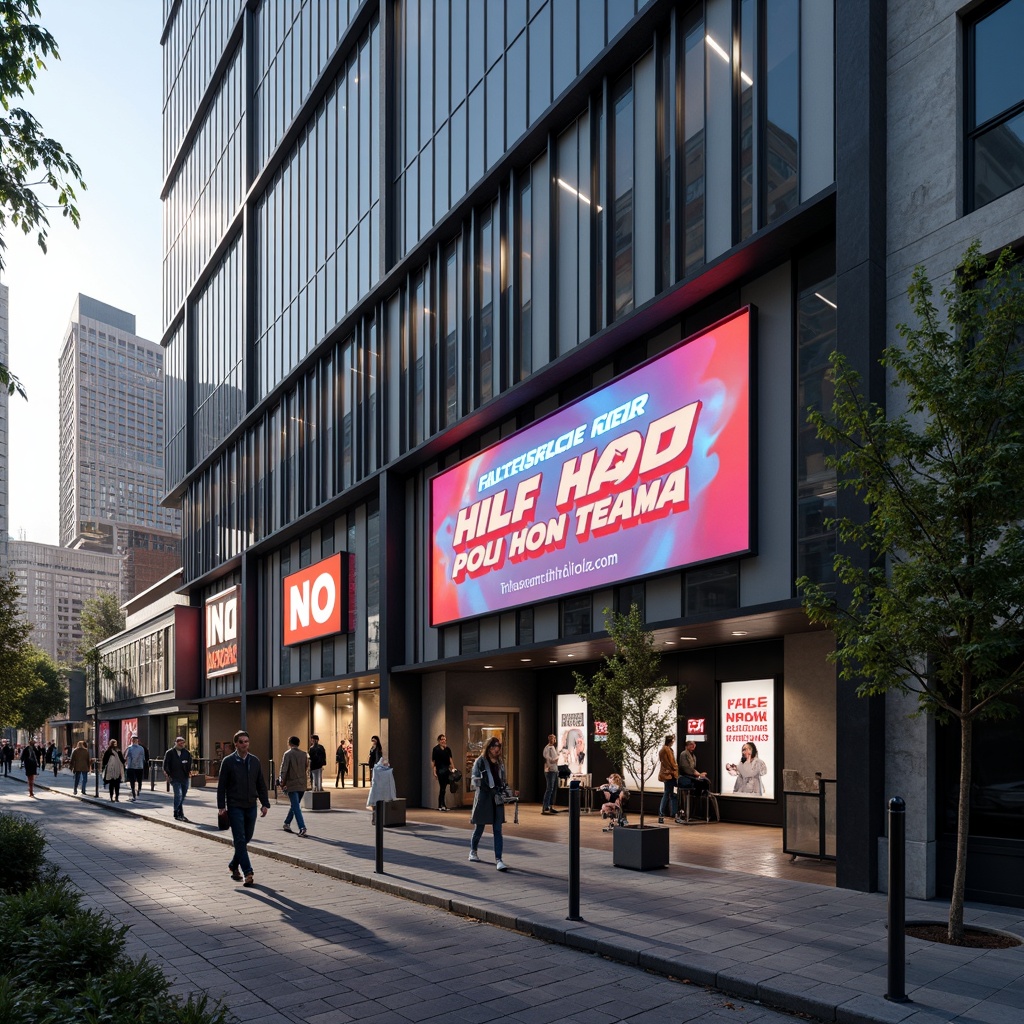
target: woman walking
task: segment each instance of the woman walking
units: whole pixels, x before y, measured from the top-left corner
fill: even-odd
[[[109,799],[113,802],[119,802],[119,792],[120,784],[125,775],[124,758],[120,751],[116,740],[111,739],[102,757],[102,776],[108,787]]]
[[[292,833],[291,824],[293,817],[298,826],[300,837],[305,837],[307,832],[301,808],[302,797],[306,790],[307,769],[309,762],[309,755],[300,749],[300,737],[292,736],[289,740],[289,748],[282,757],[278,783],[288,796],[291,805],[283,824],[283,830]]]
[[[22,751],[20,760],[27,782],[29,796],[34,798],[34,779],[38,771],[39,765],[38,757],[35,749],[30,742]]]
[[[468,859],[472,862],[479,862],[478,845],[486,825],[491,824],[494,840],[494,850],[497,870],[503,872],[508,869],[502,859],[503,845],[502,827],[505,820],[504,804],[495,799],[506,791],[507,782],[504,762],[502,756],[502,741],[493,736],[488,742],[484,754],[477,758],[472,767],[471,787],[475,793],[470,822],[476,826],[471,839],[471,848]]]

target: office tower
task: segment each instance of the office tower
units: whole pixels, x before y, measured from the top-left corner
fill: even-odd
[[[164,421],[163,352],[160,346],[136,335],[134,315],[82,294],[75,300],[59,358],[59,402],[60,544],[81,550],[121,555],[123,560],[120,596],[123,601],[168,575],[177,567],[180,556],[180,512],[160,506],[163,489],[163,443]]]

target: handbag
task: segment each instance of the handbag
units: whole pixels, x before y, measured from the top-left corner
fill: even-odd
[[[448,783],[450,791],[453,794],[457,792],[458,786],[462,779],[462,773],[458,769],[454,769],[449,772]]]
[[[570,766],[566,764],[559,764],[557,770],[559,779],[563,779],[568,780],[571,776]]]
[[[507,784],[503,787],[494,790],[494,799],[496,804],[504,805],[518,804],[519,797]]]

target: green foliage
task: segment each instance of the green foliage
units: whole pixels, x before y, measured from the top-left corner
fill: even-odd
[[[1024,685],[1024,477],[1024,278],[1012,252],[1006,249],[992,265],[975,242],[963,256],[951,285],[941,290],[944,312],[935,305],[933,286],[922,268],[915,271],[909,293],[918,325],[898,327],[904,345],[887,347],[882,359],[891,380],[890,409],[901,399],[903,411],[894,416],[862,397],[860,379],[840,355],[832,357],[835,392],[831,415],[811,411],[809,419],[835,453],[826,461],[837,470],[839,484],[864,498],[864,514],[834,521],[841,547],[834,564],[845,598],[839,604],[830,588],[799,579],[808,618],[835,630],[840,678],[856,683],[861,696],[894,691],[917,694],[918,712],[961,723],[961,763],[957,858],[950,917],[950,938],[961,937],[971,770],[972,721],[1012,714],[1015,705],[1008,699]]]
[[[47,652],[31,646],[26,658],[27,676],[26,688],[21,697],[18,721],[18,728],[33,732],[40,728],[48,718],[67,712],[68,703],[68,687],[64,670],[60,669]]]
[[[644,823],[643,801],[644,779],[657,767],[659,750],[665,734],[676,732],[676,698],[666,706],[662,704],[664,692],[669,684],[665,676],[659,676],[661,655],[654,649],[654,636],[646,630],[638,606],[634,603],[626,615],[605,609],[606,628],[615,646],[614,653],[604,656],[604,663],[590,679],[574,671],[575,692],[586,699],[596,720],[606,721],[608,731],[605,749],[611,762],[621,766],[640,781],[640,826]]]
[[[76,189],[86,190],[80,167],[58,142],[46,136],[33,115],[13,102],[33,92],[37,73],[45,68],[47,58],[60,59],[56,43],[52,35],[32,20],[39,16],[38,0],[0,0],[0,171],[0,272],[4,269],[5,235],[8,224],[27,235],[35,232],[38,245],[45,252],[49,223],[48,210],[56,208],[77,227],[80,221]],[[0,384],[11,394],[26,396],[24,385],[0,363]]]
[[[10,893],[23,891],[40,880],[44,866],[46,843],[45,837],[38,824],[18,815],[0,812],[0,850],[4,851],[0,859],[0,892]],[[0,1020],[5,1019],[0,1013]]]
[[[20,893],[0,896],[0,916],[4,921],[5,958],[0,964],[0,1019],[6,1024],[215,1024],[226,1024],[230,1019],[227,1009],[203,995],[181,1000],[170,994],[170,985],[157,964],[145,957],[135,961],[124,952],[127,928],[116,924],[102,912],[82,909],[81,898],[67,878],[52,877]]]
[[[29,638],[32,627],[21,617],[17,605],[19,593],[13,574],[0,574],[0,726],[15,726],[19,720],[21,700],[29,684],[28,668],[26,662],[30,649]]]
[[[126,621],[116,595],[108,591],[101,591],[95,596],[84,601],[80,618],[82,637],[79,649],[83,659],[88,663],[91,652],[104,640],[124,630]]]

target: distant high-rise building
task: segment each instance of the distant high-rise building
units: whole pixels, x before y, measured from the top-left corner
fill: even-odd
[[[0,386],[0,570],[6,569],[8,562],[9,518],[8,507],[8,444],[9,440],[8,427],[8,413],[9,397],[6,389]],[[0,284],[0,362],[8,366],[9,340],[8,334],[9,318],[9,291],[6,285]]]
[[[81,294],[75,300],[59,359],[60,444],[59,459],[60,544],[66,547],[123,556],[120,596],[124,601],[171,573],[180,563],[180,511],[162,507],[164,415],[163,352],[160,346],[135,335],[135,315]]]
[[[79,646],[82,640],[81,615],[84,602],[102,591],[118,593],[122,559],[118,555],[104,554],[21,540],[10,540],[8,546],[9,566],[18,585],[21,615],[32,627],[31,642],[51,655],[57,662],[70,665],[79,662]]]

